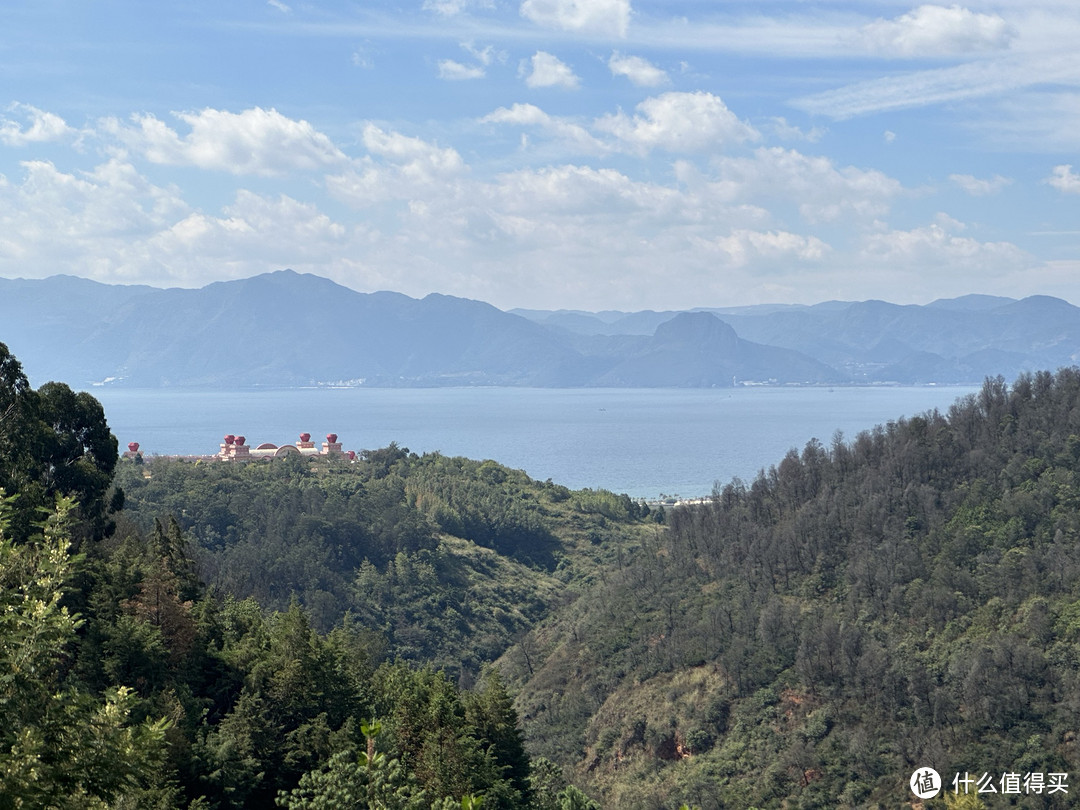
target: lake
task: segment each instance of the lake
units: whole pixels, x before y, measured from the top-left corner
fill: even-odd
[[[572,488],[604,488],[638,497],[678,496],[686,498],[709,495],[715,483],[737,476],[748,479],[814,437],[828,445],[837,429],[850,438],[874,425],[937,408],[943,411],[959,397],[977,390],[973,387],[760,387],[725,389],[597,389],[459,388],[417,389],[294,389],[245,392],[93,389],[122,448],[136,440],[145,455],[215,454],[224,434],[245,435],[248,445],[293,443],[303,431],[319,441],[328,433],[337,433],[346,450],[376,449],[394,442],[417,453],[432,452],[494,460],[541,480],[548,478]]]

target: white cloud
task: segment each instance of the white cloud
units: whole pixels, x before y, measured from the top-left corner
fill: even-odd
[[[823,128],[815,126],[808,131],[804,131],[799,127],[790,123],[783,117],[772,117],[768,123],[768,127],[776,137],[782,140],[793,141],[819,142],[827,131]]]
[[[26,179],[0,184],[0,273],[16,274],[29,265],[43,273],[66,271],[104,280],[194,285],[286,266],[331,277],[362,288],[392,288],[417,296],[436,289],[517,306],[525,293],[536,305],[640,306],[644,294],[657,306],[688,306],[701,300],[766,299],[780,290],[823,296],[885,266],[913,279],[943,273],[1013,272],[1024,257],[1010,244],[978,243],[947,217],[915,231],[879,231],[851,246],[781,220],[761,204],[774,198],[823,218],[828,209],[849,219],[885,210],[900,185],[880,174],[835,166],[828,160],[779,149],[759,149],[750,157],[717,159],[708,172],[688,161],[676,161],[674,182],[646,182],[611,168],[565,164],[475,178],[457,150],[369,123],[361,133],[367,154],[326,182],[333,195],[362,214],[332,217],[315,202],[238,188],[232,203],[215,211],[192,208],[174,188],[155,187],[127,161],[115,158],[87,172],[66,173],[43,161],[25,163]],[[517,123],[588,140],[590,132],[531,105],[513,105],[484,117],[493,123]],[[815,265],[814,280],[805,277],[807,264]]]
[[[341,224],[333,222],[329,216],[319,211],[316,205],[298,201],[284,194],[280,194],[275,197],[265,197],[240,188],[233,204],[224,209],[225,213],[234,218],[243,220],[251,230],[264,234],[278,233],[277,244],[317,244],[329,241],[338,243],[347,231]],[[281,232],[281,225],[286,222],[292,223],[285,233]]]
[[[509,108],[501,107],[479,119],[481,123],[501,123],[521,125],[535,125],[548,127],[554,125],[554,118],[535,105],[524,103],[515,103]]]
[[[452,60],[445,59],[438,62],[439,79],[448,80],[467,80],[483,78],[485,76],[485,72],[483,68],[478,66],[467,66]]]
[[[770,227],[768,211],[746,203],[727,204],[724,183],[701,182],[672,185],[639,181],[613,169],[568,164],[503,173],[485,181],[462,172],[449,180],[413,187],[407,206],[400,207],[391,231],[364,255],[371,264],[391,274],[385,285],[413,294],[436,288],[509,305],[522,303],[522,279],[527,279],[527,295],[537,300],[619,305],[638,297],[641,289],[650,289],[650,300],[689,279],[697,291],[745,287],[764,262],[782,269],[786,261],[810,261],[828,248],[816,238]],[[373,203],[373,189],[403,200],[404,182],[394,174],[395,166],[372,165],[370,172],[352,177],[357,184],[348,190],[343,177],[339,198],[367,211]],[[749,257],[739,270],[748,278],[720,278],[715,275],[719,250],[716,240],[739,231]],[[491,117],[543,125],[549,118],[535,106],[519,105],[494,112]]]
[[[276,197],[265,197],[241,188],[231,205],[224,207],[221,217],[194,212],[146,240],[148,248],[164,256],[187,262],[207,261],[248,266],[302,266],[314,263],[332,263],[337,253],[348,246],[348,230],[309,203],[303,203],[283,194]]]
[[[267,4],[272,7],[283,13],[290,13],[292,8],[280,0],[267,0]]]
[[[861,252],[862,257],[869,262],[877,263],[879,267],[911,271],[916,269],[921,274],[946,268],[952,273],[969,273],[974,281],[982,281],[983,277],[1012,270],[1028,262],[1028,257],[1021,249],[1009,242],[981,242],[971,237],[958,235],[966,226],[946,215],[940,214],[932,224],[910,230],[894,230],[866,235]]]
[[[266,197],[238,188],[233,203],[216,213],[195,210],[182,199],[177,188],[153,185],[127,161],[115,158],[83,172],[67,172],[44,160],[23,162],[24,178],[0,186],[0,274],[7,276],[70,273],[106,282],[198,286],[224,278],[239,278],[283,266],[330,275],[339,274],[353,261],[347,257],[362,255],[371,242],[370,232],[363,226],[348,227],[331,219],[314,205],[282,194]]]
[[[35,232],[42,227],[48,233],[50,228],[58,243],[95,239],[119,238],[153,227],[188,207],[177,196],[176,190],[156,187],[139,174],[131,164],[114,158],[88,172],[64,173],[47,161],[26,161],[22,165],[26,172],[26,180],[14,190],[21,208],[20,219],[27,223],[36,222],[28,230]]]
[[[562,30],[610,36],[625,37],[632,11],[629,0],[523,0],[520,9],[521,15],[537,24]]]
[[[372,232],[361,226],[349,227],[334,221],[312,204],[298,201],[286,195],[263,196],[240,188],[233,202],[217,214],[193,212],[133,245],[130,255],[143,263],[160,262],[165,282],[193,286],[224,278],[240,278],[282,267],[339,278],[347,272],[355,275],[360,266],[351,256],[364,256],[372,243]]]
[[[596,129],[610,133],[629,148],[644,153],[656,147],[672,152],[696,152],[719,149],[730,144],[758,139],[759,135],[751,126],[742,122],[730,111],[719,97],[706,92],[699,91],[694,93],[672,92],[649,98],[637,105],[637,114],[631,117],[622,112],[597,119]]]
[[[140,247],[141,240],[191,211],[174,189],[158,187],[148,182],[129,163],[115,158],[86,172],[71,173],[58,170],[53,163],[41,160],[25,161],[21,165],[26,174],[22,182],[0,185],[0,273],[6,275],[25,275],[28,271],[43,276],[61,272],[105,280],[145,282],[164,258],[149,256]]]
[[[876,170],[865,170],[854,167],[837,167],[829,158],[805,155],[795,150],[773,147],[757,149],[752,157],[723,157],[713,161],[720,177],[737,190],[737,198],[758,201],[773,200],[785,205],[794,205],[802,218],[813,223],[858,219],[868,223],[888,213],[891,201],[904,190],[898,181]]]
[[[438,147],[419,138],[386,131],[373,124],[367,124],[363,131],[363,143],[370,153],[384,157],[408,168],[410,172],[429,177],[439,177],[458,173],[464,168],[464,164],[458,152],[452,148]]]
[[[481,48],[477,46],[472,42],[466,42],[460,43],[461,48],[471,55],[479,62],[485,66],[491,65],[494,59],[504,63],[508,57],[506,51],[496,51],[493,45],[488,45]]]
[[[362,140],[370,155],[342,174],[327,177],[326,184],[332,195],[358,207],[367,207],[393,200],[417,200],[452,192],[454,179],[466,169],[460,154],[452,148],[438,146],[418,138],[383,129],[373,124],[367,124],[363,131]]]
[[[654,211],[677,199],[677,191],[653,184],[638,182],[613,169],[596,169],[584,166],[565,165],[534,170],[522,170],[501,175],[495,184],[488,187],[487,192],[500,202],[500,210],[522,213],[536,214],[540,211],[575,216],[590,212],[602,216],[618,216],[633,210]]]
[[[643,155],[656,148],[675,153],[692,153],[713,151],[761,137],[754,128],[738,119],[717,96],[703,92],[670,92],[646,99],[637,105],[635,114],[631,116],[621,111],[594,119],[591,131],[583,125],[565,117],[552,116],[532,104],[515,104],[508,108],[500,108],[480,119],[480,123],[494,123],[537,127],[561,140],[564,148],[587,154],[607,154],[619,152]]]
[[[17,121],[0,117],[0,143],[8,146],[19,147],[34,143],[60,140],[74,132],[61,117],[26,104],[13,104],[8,109],[13,112],[17,111],[22,112],[27,120],[25,126]]]
[[[892,20],[878,20],[863,27],[860,32],[867,50],[873,53],[909,57],[944,56],[1006,48],[1017,32],[999,15],[973,12],[956,4],[948,7],[927,4]]]
[[[794,259],[806,262],[817,262],[823,259],[831,250],[830,246],[815,236],[805,236],[784,231],[763,232],[744,229],[737,229],[727,236],[703,242],[707,248],[717,251],[726,256],[730,265],[737,267],[744,267],[753,262],[764,260],[771,263],[787,259]]]
[[[1080,175],[1074,174],[1070,164],[1064,164],[1053,167],[1051,176],[1046,182],[1053,187],[1062,192],[1067,193],[1080,193]]]
[[[871,215],[884,212],[900,185],[883,175],[834,166],[829,160],[762,148],[735,171],[734,162],[720,161],[714,173],[705,173],[688,161],[677,161],[675,183],[642,182],[614,169],[568,164],[507,172],[485,181],[460,172],[453,180],[419,188],[376,254],[367,254],[373,265],[388,268],[398,262],[395,288],[413,292],[423,281],[501,305],[522,305],[521,279],[528,278],[527,294],[532,301],[574,301],[576,305],[616,306],[633,301],[639,307],[643,288],[656,306],[688,305],[685,289],[718,300],[735,296],[765,301],[782,288],[790,296],[812,284],[815,292],[829,298],[869,265],[845,246],[834,246],[821,235],[782,223],[758,203],[773,196],[821,218],[842,216],[866,227],[876,227]],[[488,121],[544,128],[566,123],[532,105],[517,105],[490,113]],[[806,265],[814,264],[814,280],[806,277]],[[401,183],[386,183],[391,192],[400,191]]]
[[[590,134],[586,128],[566,118],[551,116],[535,105],[516,103],[509,108],[501,107],[479,119],[480,123],[504,124],[539,128],[558,138],[564,147],[578,153],[599,154],[610,152],[611,148]]]
[[[1002,289],[1007,278],[1021,290],[1029,257],[1008,241],[988,242],[948,217],[906,231],[887,221],[895,200],[909,195],[898,181],[880,172],[785,148],[759,148],[761,133],[710,93],[657,92],[632,110],[554,115],[530,103],[501,106],[476,121],[481,125],[518,127],[534,142],[528,155],[486,155],[473,172],[462,154],[484,154],[485,141],[466,141],[468,152],[382,124],[362,126],[360,140],[343,151],[312,125],[267,110],[193,112],[162,120],[146,115],[97,127],[105,152],[116,158],[84,172],[38,160],[24,163],[25,178],[0,179],[0,274],[19,274],[25,267],[80,273],[103,280],[185,284],[246,275],[286,264],[359,285],[399,289],[413,295],[439,290],[511,304],[595,306],[688,305],[704,300],[764,300],[772,289],[797,298],[860,294],[882,296],[901,288],[909,298],[941,279],[970,290]],[[175,186],[156,186],[138,173],[149,161],[261,176],[308,170],[284,195],[262,179],[248,191],[234,177],[218,178],[206,199],[232,183],[234,200],[225,207],[193,205]],[[984,169],[982,175],[951,175],[949,182],[973,195],[1002,189],[1008,181]],[[807,141],[815,136],[765,112],[753,122],[770,137]],[[1080,177],[1057,157],[1043,166],[1048,185],[1080,194]],[[20,107],[8,136],[31,144],[33,109]],[[489,47],[467,44],[461,67],[490,64],[500,57]],[[611,157],[574,166],[567,154]],[[92,155],[71,153],[74,166],[91,167]],[[331,203],[312,180],[325,175]],[[492,175],[508,163],[529,168]],[[513,147],[516,133],[491,140]],[[662,157],[647,163],[618,155]],[[455,32],[450,47],[470,34]],[[918,134],[905,126],[905,142]],[[610,55],[610,44],[593,50]]]
[[[1011,179],[996,175],[989,179],[980,179],[971,175],[961,174],[951,174],[948,179],[972,196],[988,196],[998,192],[1012,183]]]
[[[525,77],[526,85],[531,88],[554,87],[561,87],[575,90],[579,85],[580,81],[571,68],[552,54],[542,51],[537,51],[531,58],[530,63],[531,69]]]
[[[279,175],[294,170],[311,170],[332,166],[346,161],[344,154],[323,134],[306,121],[290,119],[273,109],[266,110],[256,107],[237,113],[207,108],[198,113],[173,113],[177,118],[189,125],[191,132],[184,137],[152,115],[133,116],[135,127],[126,127],[114,120],[104,121],[104,129],[117,135],[125,144],[141,153],[151,162],[170,165],[188,165],[238,174]]]
[[[614,76],[625,76],[634,84],[638,86],[655,87],[666,84],[670,81],[667,73],[643,58],[636,56],[627,56],[614,52],[608,62],[608,66]]]

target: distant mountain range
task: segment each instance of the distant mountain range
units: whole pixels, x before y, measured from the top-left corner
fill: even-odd
[[[412,386],[489,385],[556,387],[727,387],[740,384],[959,383],[1075,364],[1080,358],[1080,309],[1056,298],[1037,296],[1021,300],[975,295],[918,306],[901,306],[879,301],[824,303],[812,306],[762,306],[658,312],[501,311],[483,302],[434,294],[418,300],[393,292],[359,293],[322,278],[286,270],[191,290],[103,284],[65,275],[42,280],[0,279],[0,339],[19,358],[34,385],[54,378],[78,386],[249,388],[323,385]]]

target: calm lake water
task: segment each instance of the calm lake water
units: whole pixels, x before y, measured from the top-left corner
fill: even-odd
[[[432,452],[494,460],[541,480],[548,478],[572,488],[600,487],[638,497],[709,495],[715,481],[726,482],[735,476],[751,480],[761,468],[777,463],[790,448],[801,448],[813,437],[828,445],[837,429],[850,438],[874,425],[937,408],[943,410],[974,387],[931,387],[743,388],[719,390],[458,388],[442,389],[296,389],[239,393],[93,388],[122,447],[138,440],[144,454],[214,454],[226,433],[245,435],[248,445],[293,443],[303,431],[319,441],[328,433],[337,433],[346,450],[377,449],[393,441],[417,453]]]

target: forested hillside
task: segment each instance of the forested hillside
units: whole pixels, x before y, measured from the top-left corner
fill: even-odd
[[[593,590],[530,633],[501,663],[516,689],[529,751],[569,764],[606,807],[655,808],[687,802],[704,807],[904,807],[912,797],[906,781],[917,766],[930,765],[945,773],[1033,773],[1080,772],[1080,370],[1023,377],[1009,387],[999,378],[948,410],[886,424],[847,442],[837,435],[829,447],[813,441],[749,483],[735,481],[718,488],[708,506],[675,509],[639,553],[620,558]],[[1069,806],[1070,796],[1043,792],[996,797],[1023,807]]]
[[[57,383],[31,389],[16,359],[0,343],[0,478],[8,495],[0,505],[0,808],[384,808],[395,810],[437,808],[596,808],[554,763],[527,755],[510,695],[490,661],[604,562],[606,531],[638,532],[648,518],[629,498],[536,483],[495,463],[417,456],[397,447],[365,453],[360,462],[230,465],[117,459],[116,446],[97,401]]]
[[[574,594],[611,557],[614,536],[632,544],[652,522],[647,506],[603,491],[571,491],[557,484],[538,482],[492,461],[481,462],[432,454],[419,456],[395,446],[363,452],[357,462],[299,458],[243,465],[151,459],[139,464],[127,459],[119,465],[116,480],[126,496],[119,534],[159,532],[187,540],[204,580],[220,593],[253,598],[266,607],[284,611],[295,597],[318,628],[326,632],[344,621],[384,643],[386,656],[433,665],[470,680],[536,622]]]
[[[951,407],[792,452],[753,481],[719,484],[709,504],[654,512],[625,496],[538,482],[496,463],[413,453],[395,446],[363,452],[356,463],[326,458],[235,464],[159,459],[121,459],[97,401],[57,383],[31,389],[17,361],[0,347],[0,569],[0,808],[337,808],[678,808],[910,807],[909,776],[916,767],[992,776],[1080,773],[1080,369],[986,382],[980,393]],[[1080,783],[1065,792],[1018,790],[986,806],[1066,807]]]

